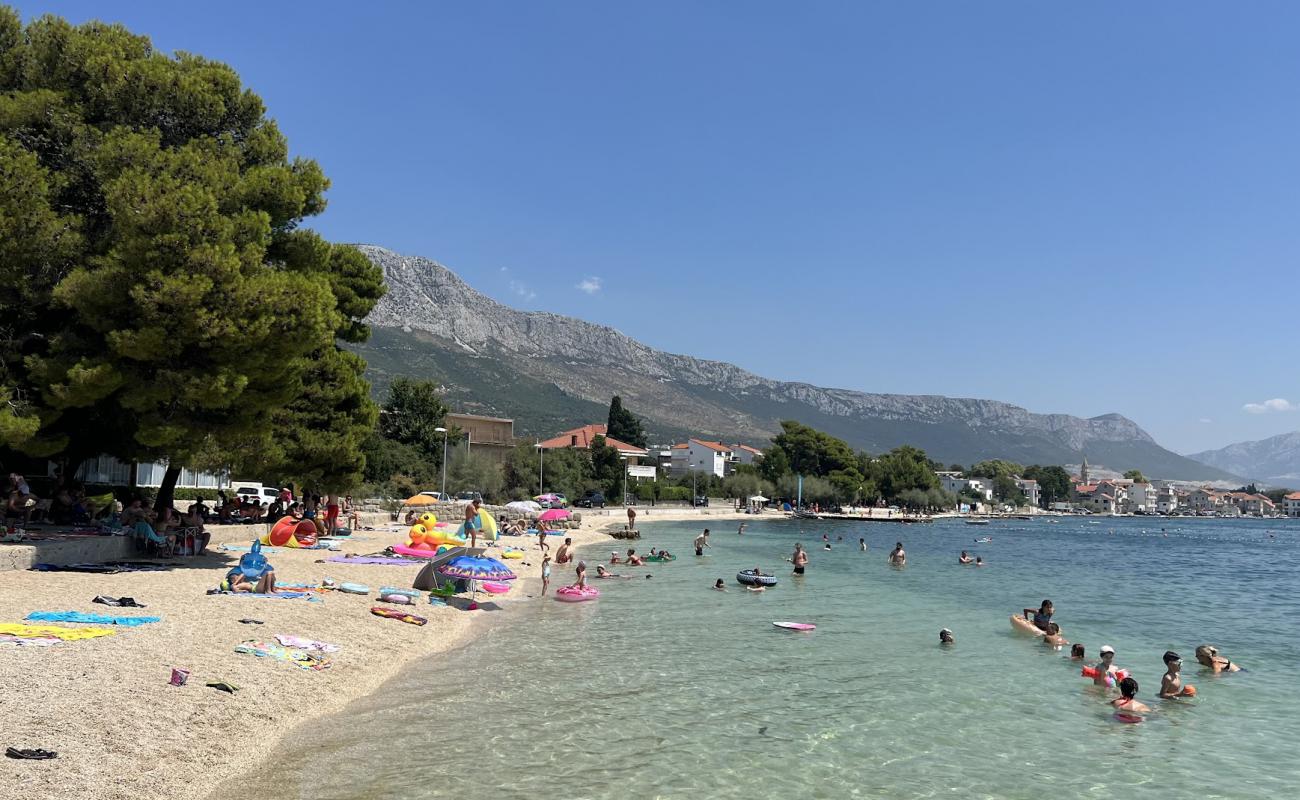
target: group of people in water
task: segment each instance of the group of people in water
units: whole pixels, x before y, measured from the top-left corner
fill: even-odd
[[[1129,672],[1115,665],[1116,650],[1110,644],[1100,647],[1097,663],[1082,668],[1082,675],[1091,679],[1097,687],[1118,689],[1120,696],[1109,701],[1116,710],[1117,719],[1126,722],[1140,722],[1153,709],[1136,699],[1140,684]],[[1042,637],[1045,644],[1058,649],[1070,643],[1062,637],[1060,627],[1053,619],[1055,611],[1053,603],[1045,598],[1038,608],[1024,608],[1020,616],[1012,616],[1013,627]],[[1183,658],[1175,651],[1167,651],[1161,656],[1165,669],[1157,696],[1163,699],[1177,701],[1196,696],[1195,686],[1183,683],[1182,672]],[[1195,659],[1203,668],[1216,673],[1241,671],[1241,667],[1222,655],[1215,645],[1203,644],[1195,648]],[[1087,658],[1084,644],[1074,643],[1071,647],[1069,659],[1084,662]],[[945,628],[940,631],[940,645],[952,645],[956,642],[952,631]]]

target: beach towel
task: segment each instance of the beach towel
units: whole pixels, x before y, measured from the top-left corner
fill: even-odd
[[[277,583],[277,592],[284,590],[307,593],[323,593],[335,591],[337,587],[331,586],[325,586],[314,584],[292,583]]]
[[[64,641],[70,641],[95,638],[115,634],[117,629],[111,628],[76,628],[48,625],[29,625],[18,623],[0,623],[0,635],[9,635],[20,638],[45,637],[52,637]]]
[[[12,634],[0,634],[0,644],[11,644],[17,646],[49,646],[62,643],[62,640],[56,637],[41,636],[23,637],[19,637]]]
[[[275,638],[282,646],[307,651],[315,651],[327,653],[339,652],[342,648],[338,645],[324,642],[319,642],[295,635],[276,634]]]
[[[33,571],[68,572],[80,572],[106,574],[137,571],[161,571],[169,569],[171,565],[166,565],[144,562],[110,562],[102,564],[92,563],[85,563],[62,565],[39,563],[29,568]]]
[[[322,598],[310,592],[297,591],[269,593],[237,592],[225,591],[218,589],[208,590],[207,594],[214,595],[257,598],[280,599],[305,599],[311,602],[323,602]]]
[[[334,556],[327,559],[328,562],[343,563],[377,565],[420,566],[427,563],[427,559],[420,560],[378,556]]]
[[[318,654],[295,648],[289,648],[277,643],[257,640],[247,640],[234,648],[235,652],[273,659],[288,662],[302,669],[312,671],[318,671],[330,668],[332,664],[328,656]]]
[[[60,622],[81,623],[132,627],[161,621],[161,617],[151,616],[114,616],[73,611],[38,611],[30,613],[24,618],[29,621]]]
[[[424,626],[428,619],[405,612],[398,609],[376,606],[371,609],[372,614],[383,617],[394,619],[419,626]]]

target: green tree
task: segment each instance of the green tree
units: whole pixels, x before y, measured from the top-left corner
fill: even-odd
[[[939,478],[929,466],[929,460],[923,450],[909,446],[902,446],[878,457],[870,463],[870,477],[882,496],[888,499],[895,499],[903,492],[909,489],[918,489],[926,491],[939,488]]]
[[[857,456],[844,441],[792,420],[781,421],[782,432],[773,439],[773,448],[784,452],[791,471],[797,475],[825,477],[838,470],[857,469]]]
[[[380,415],[380,433],[387,438],[414,447],[432,462],[441,464],[444,436],[449,444],[453,444],[460,438],[453,431],[439,432],[437,428],[446,426],[445,418],[448,411],[435,383],[425,380],[416,380],[402,376],[392,379],[388,398]]]
[[[1038,484],[1041,504],[1045,508],[1056,502],[1063,502],[1069,499],[1072,488],[1072,483],[1069,473],[1061,466],[1049,466],[1031,465],[1022,472],[1022,478],[1035,480]]]
[[[592,478],[600,487],[602,492],[606,494],[607,499],[614,497],[623,485],[623,478],[621,474],[623,462],[618,450],[606,443],[606,437],[597,435],[592,438],[589,450],[592,468]]]
[[[1006,475],[999,475],[993,478],[993,489],[995,498],[1004,502],[1019,506],[1024,503],[1024,495],[1014,479]]]
[[[966,474],[971,477],[978,477],[994,479],[1001,477],[1012,477],[1020,475],[1024,469],[1022,465],[1001,459],[993,459],[977,462]]]
[[[1140,470],[1136,469],[1131,469],[1124,473],[1123,477],[1136,483],[1148,483],[1148,481]]]
[[[362,321],[382,292],[382,276],[355,249],[330,245],[300,223],[323,210],[328,181],[314,161],[289,158],[287,143],[257,98],[228,66],[188,54],[167,56],[121,26],[95,22],[77,26],[47,15],[23,27],[17,12],[0,6],[0,300],[9,341],[19,331],[23,340],[0,351],[0,436],[32,455],[59,455],[70,461],[105,452],[126,459],[166,459],[170,466],[156,502],[168,503],[181,466],[220,452],[235,458],[276,449],[277,425],[310,422],[287,411],[312,386],[337,378],[344,384],[321,389],[352,407],[343,435],[329,463],[313,454],[307,471],[324,484],[343,485],[359,472],[355,428],[371,413],[356,390],[356,370],[329,355],[338,338],[358,342],[367,332]]]
[[[487,502],[498,503],[504,498],[504,472],[502,464],[487,455],[475,452],[466,453],[463,449],[459,449],[450,457],[448,465],[448,492],[480,492]]]
[[[607,423],[607,434],[609,438],[642,448],[646,446],[646,435],[640,419],[624,408],[620,397],[616,395],[611,399]]]
[[[775,484],[780,479],[791,472],[789,461],[784,450],[775,445],[764,451],[764,457],[759,464],[758,468],[761,476],[766,480]]]

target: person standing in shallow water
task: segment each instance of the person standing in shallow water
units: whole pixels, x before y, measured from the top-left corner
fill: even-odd
[[[796,576],[805,574],[806,566],[808,562],[808,556],[801,543],[796,543],[794,551],[790,560],[794,567],[793,572]]]
[[[889,556],[889,561],[891,565],[900,567],[906,565],[906,555],[901,542],[897,542],[895,547]]]
[[[627,528],[628,532],[632,532],[635,531],[636,510],[630,506],[627,509],[627,519],[628,517]]]

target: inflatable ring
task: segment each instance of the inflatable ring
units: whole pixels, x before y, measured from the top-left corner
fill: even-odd
[[[600,591],[591,586],[581,587],[575,585],[573,586],[568,586],[557,589],[555,593],[555,598],[560,601],[569,602],[580,602],[593,600],[599,597]]]

